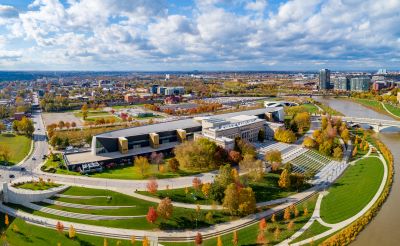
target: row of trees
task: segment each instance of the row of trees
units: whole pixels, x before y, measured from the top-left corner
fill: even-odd
[[[33,121],[27,118],[28,117],[23,117],[20,121],[16,120],[13,122],[12,126],[13,130],[19,134],[22,134],[27,136],[30,137],[33,135],[34,129],[34,125]]]

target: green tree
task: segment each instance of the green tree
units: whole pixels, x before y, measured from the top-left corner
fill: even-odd
[[[238,192],[237,188],[235,184],[232,183],[228,185],[224,193],[225,194],[222,205],[230,214],[235,215],[239,207]]]
[[[229,184],[234,182],[234,180],[232,176],[232,167],[228,164],[226,165],[224,165],[219,168],[219,172],[217,176],[215,177],[215,181],[213,182],[219,183],[222,187],[226,188]]]

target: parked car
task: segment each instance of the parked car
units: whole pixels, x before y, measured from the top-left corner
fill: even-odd
[[[10,178],[15,178],[15,175],[14,174],[10,174],[9,177]]]
[[[35,161],[37,159],[34,157],[32,157],[32,160]]]

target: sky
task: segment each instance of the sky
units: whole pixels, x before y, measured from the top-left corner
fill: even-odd
[[[188,0],[0,0],[0,70],[108,70],[141,71],[228,70],[314,70],[325,68],[336,70],[368,70],[382,68],[400,71],[400,0]]]

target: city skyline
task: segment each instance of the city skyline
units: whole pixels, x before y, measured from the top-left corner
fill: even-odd
[[[315,71],[324,68],[334,70],[353,70],[362,71],[383,68],[390,70],[398,70],[400,40],[397,24],[400,20],[400,16],[396,11],[400,6],[400,1],[329,1],[315,0],[309,1],[297,0],[291,1],[267,0],[244,1],[236,0],[178,1],[89,1],[28,0],[18,1],[3,0],[0,4],[0,70],[33,70],[166,71],[188,71],[192,70],[213,71],[253,70],[268,71],[296,70]]]

